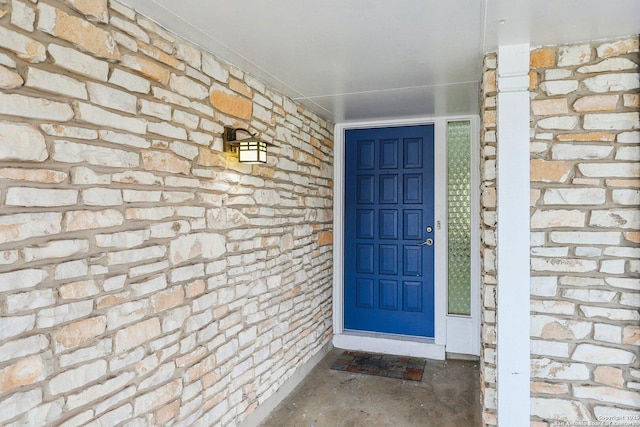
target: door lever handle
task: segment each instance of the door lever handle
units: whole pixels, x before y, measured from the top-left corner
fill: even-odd
[[[417,245],[420,246],[425,246],[423,245],[432,246],[433,244],[433,239],[429,238],[428,237],[425,241]]]

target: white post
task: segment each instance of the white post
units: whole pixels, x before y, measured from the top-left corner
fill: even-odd
[[[530,118],[529,99],[529,44],[499,46],[498,54],[497,145],[497,417],[499,426],[528,426],[530,421],[530,231],[529,122]]]

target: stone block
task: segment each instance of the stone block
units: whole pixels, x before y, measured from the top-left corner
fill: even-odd
[[[182,382],[179,378],[172,381],[147,393],[136,398],[134,402],[135,410],[135,414],[138,415],[143,414],[153,409],[163,405],[169,402],[180,395],[182,392]]]
[[[636,346],[640,345],[640,326],[634,325],[627,325],[623,330],[622,343],[628,345],[632,345]]]
[[[621,205],[636,206],[640,205],[640,190],[621,189],[619,190],[613,190],[613,202]]]
[[[640,87],[640,79],[639,81],[640,74],[636,73],[609,73],[605,74],[602,74],[591,77],[584,80],[584,84],[589,91],[599,93],[622,91],[631,91]]]
[[[209,76],[222,83],[227,83],[229,80],[229,72],[228,68],[224,65],[216,58],[206,53],[202,55],[202,71]]]
[[[140,262],[140,261],[151,260],[162,258],[166,255],[166,247],[163,245],[156,245],[154,246],[149,246],[138,249],[134,249],[117,252],[112,252],[106,255],[106,261],[111,264],[116,265]]]
[[[585,225],[586,213],[579,210],[539,210],[535,211],[531,219],[531,229],[545,228],[568,227],[582,227]]]
[[[605,203],[606,199],[606,190],[598,188],[548,188],[544,194],[544,201],[545,205],[601,205]]]
[[[624,94],[623,97],[623,103],[624,107],[637,109],[640,108],[640,95],[636,94]]]
[[[118,352],[122,352],[131,349],[160,335],[161,333],[160,322],[157,317],[130,326],[117,332],[115,338],[115,350]]]
[[[602,159],[609,157],[613,150],[613,146],[597,145],[588,145],[566,144],[553,144],[551,151],[553,160],[579,160]]]
[[[636,143],[640,142],[640,132],[623,132],[618,134],[617,138],[617,142],[622,143]]]
[[[640,407],[640,395],[636,392],[628,390],[621,390],[609,387],[599,386],[582,386],[576,385],[574,388],[574,394],[577,398],[586,399],[590,399],[633,407]]]
[[[595,317],[600,317],[606,319],[617,321],[636,321],[640,320],[640,313],[636,310],[619,309],[599,307],[595,307],[591,306],[581,305],[580,308],[586,317],[592,318]]]
[[[102,399],[93,405],[97,414],[104,412],[104,410],[125,399],[133,394],[133,387],[127,388],[121,392],[114,394],[114,390],[120,389],[136,376],[131,372],[126,372],[115,377],[81,391],[68,397],[66,405],[68,409],[74,409],[100,399]]]
[[[18,187],[8,188],[5,203],[9,206],[38,207],[50,207],[75,205],[77,202],[78,194],[78,190],[41,189],[37,188]]]
[[[99,294],[100,290],[94,280],[84,280],[86,281],[81,281],[69,283],[63,285],[58,288],[58,292],[61,299],[66,300],[72,300],[85,299]]]
[[[577,363],[572,363],[556,362],[546,358],[540,359],[531,359],[531,374],[532,378],[556,380],[571,380],[582,381],[590,379],[590,370],[586,365]]]
[[[546,420],[561,420],[564,422],[578,422],[587,421],[591,419],[589,411],[586,405],[580,401],[564,399],[541,398],[535,397],[531,399],[531,415],[539,417]]]
[[[148,34],[139,26],[129,21],[120,18],[115,16],[108,21],[112,26],[121,30],[139,40],[149,44],[150,40]]]
[[[611,367],[605,366],[598,366],[594,371],[594,380],[599,383],[602,384],[617,388],[622,388],[624,384],[624,380],[622,374],[622,370],[618,368]]]
[[[0,122],[0,160],[5,161],[23,161],[42,162],[48,158],[49,156],[43,135],[35,127],[25,124],[15,124],[8,122]]]
[[[535,340],[531,340],[531,354],[546,356],[567,358],[569,355],[569,345],[566,343],[550,341]]]
[[[58,102],[42,98],[37,98],[16,94],[8,94],[0,93],[0,114],[35,119],[58,121],[62,122],[70,120],[74,114],[72,109],[68,103]]]
[[[148,80],[122,70],[118,68],[114,68],[109,79],[109,83],[122,87],[130,91],[135,92],[146,94],[150,92],[150,83]]]
[[[544,116],[549,115],[553,115],[568,114],[568,103],[566,98],[554,98],[556,99],[535,100],[531,101],[531,107],[534,115]]]
[[[18,0],[14,0],[12,3],[11,24],[16,26],[29,32],[32,32],[34,28],[35,16],[35,10],[23,2]]]
[[[543,129],[556,130],[570,130],[575,128],[579,122],[579,118],[576,116],[556,116],[538,120],[537,126]]]
[[[578,112],[596,112],[600,111],[611,112],[616,111],[619,95],[593,95],[582,97],[576,100],[573,105],[573,109]]]
[[[584,176],[591,177],[614,178],[612,177],[629,178],[640,177],[640,166],[638,163],[626,162],[604,163],[597,163],[582,163],[578,164],[578,169]]]
[[[130,55],[124,55],[122,58],[122,64],[126,67],[134,71],[139,74],[165,86],[168,84],[170,76],[169,70],[160,65],[156,64],[156,63],[145,59]]]
[[[70,15],[61,10],[44,3],[38,3],[38,9],[39,17],[37,27],[40,30],[72,43],[81,49],[91,53],[101,58],[116,60],[120,60],[120,54],[115,41],[110,33],[98,27],[88,23],[86,20]]]
[[[199,118],[197,115],[185,112],[181,110],[175,109],[173,113],[172,121],[176,123],[181,124],[188,128],[193,130],[197,129],[199,122]]]
[[[231,91],[223,86],[216,84],[214,84],[211,89],[210,97],[209,97],[211,105],[225,114],[245,120],[250,120],[253,113],[253,103],[248,99]]]
[[[566,95],[572,93],[578,89],[579,83],[577,80],[554,80],[550,81],[547,81],[540,84],[540,88],[545,92],[547,96],[553,96]]]
[[[31,237],[52,235],[60,232],[61,228],[62,214],[57,212],[51,212],[49,213],[37,213],[8,215],[0,216],[0,243],[14,242],[24,240]]]
[[[57,45],[52,43],[48,45],[47,49],[54,61],[55,65],[73,73],[92,78],[101,81],[107,81],[109,66],[108,62],[96,59],[89,55],[84,54],[73,49]]]
[[[60,394],[86,385],[96,380],[107,373],[107,362],[103,360],[97,360],[97,361],[83,365],[74,369],[69,370],[52,378],[48,383],[48,387],[52,395]]]
[[[107,0],[66,0],[68,4],[76,10],[85,15],[89,20],[107,23],[109,19]]]
[[[636,161],[640,160],[640,148],[636,147],[621,147],[617,149],[615,159],[618,160],[623,160]]]
[[[29,385],[46,378],[46,372],[42,356],[37,355],[22,359],[0,370],[0,393],[16,389],[22,386]]]
[[[552,301],[546,300],[540,301],[536,300],[532,300],[530,305],[531,311],[536,313],[551,314],[555,314],[574,315],[576,311],[575,309],[576,307],[574,303],[563,301]]]
[[[55,298],[52,290],[37,290],[28,292],[12,294],[6,297],[7,313],[12,313],[34,309],[51,305],[55,303]]]
[[[626,306],[636,307],[640,307],[640,294],[626,293],[622,293],[620,297],[620,304]],[[638,258],[638,255],[635,254],[630,257],[634,258]]]
[[[119,211],[112,209],[106,209],[108,210],[96,211],[85,210],[81,211],[72,211],[64,213],[64,222],[65,230],[70,231],[88,230],[93,229],[114,227],[122,224],[124,220],[123,216]]]
[[[88,189],[82,190],[82,199],[84,204],[88,206],[118,206],[123,204],[122,190],[102,188],[90,188]]]
[[[89,249],[88,241],[83,239],[67,240],[60,240],[49,242],[35,246],[24,247],[22,251],[23,259],[28,262],[29,262],[51,258],[63,258],[70,257],[75,255],[87,253]]]
[[[143,166],[145,170],[148,170],[164,172],[177,173],[185,175],[190,175],[191,163],[188,161],[170,153],[155,151],[143,151],[142,156]]]
[[[590,45],[585,44],[583,45],[579,45],[561,46],[558,50],[558,66],[560,67],[580,65],[590,62],[592,57],[592,50]]]
[[[553,49],[549,48],[545,48],[532,51],[529,55],[529,64],[531,68],[547,68],[555,66],[555,53]]]
[[[616,71],[621,71],[625,70],[634,69],[638,67],[638,65],[632,61],[626,58],[610,58],[593,65],[589,65],[581,67],[577,70],[580,73],[602,73]]]
[[[8,317],[3,317],[3,327],[0,331],[0,340],[3,340],[23,334],[23,333],[33,329],[35,324],[35,314],[29,314],[25,315]]]
[[[88,82],[87,87],[91,102],[99,105],[105,107],[125,112],[132,114],[136,114],[137,108],[137,98],[132,94],[116,89],[98,83]]]
[[[167,121],[171,120],[172,114],[172,110],[171,106],[162,103],[158,103],[142,99],[141,98],[140,103],[140,112],[143,114],[155,117]]]
[[[207,98],[208,94],[208,89],[203,85],[189,78],[184,76],[180,76],[172,73],[170,77],[169,84],[172,90],[186,97],[194,99],[201,100]]]
[[[39,63],[46,60],[46,50],[43,44],[31,38],[2,26],[0,26],[0,47],[8,50],[16,54],[21,59],[23,59],[31,63]]]
[[[174,126],[168,123],[164,122],[148,122],[148,132],[151,133],[160,135],[175,139],[183,140],[187,140],[187,135],[186,130],[180,127]]]
[[[146,44],[142,42],[138,42],[137,46],[139,51],[152,58],[160,62],[178,70],[184,71],[186,67],[184,63],[175,57],[166,53],[162,50],[153,46]]]
[[[614,42],[610,42],[597,46],[596,50],[598,56],[602,58],[606,58],[624,55],[628,53],[635,52],[639,52],[639,41],[637,37],[621,40]]]
[[[584,244],[607,245],[616,245],[620,244],[620,233],[616,232],[603,232],[581,231],[569,231],[565,232],[555,231],[550,234],[550,240],[555,243],[566,244]]]
[[[592,328],[592,324],[588,322],[575,320],[569,320],[553,316],[537,315],[532,315],[530,327],[532,337],[537,337],[549,340],[578,340],[586,338],[591,332]]]
[[[82,121],[96,125],[123,130],[138,134],[145,134],[147,131],[147,121],[136,117],[129,117],[120,115],[86,103],[79,102],[77,106],[77,113],[76,118]]]
[[[622,328],[619,326],[607,324],[594,324],[594,340],[617,344],[621,344],[622,342],[621,335],[622,337]]]
[[[45,184],[59,184],[67,180],[68,176],[65,172],[56,171],[48,169],[29,169],[8,168],[4,169],[0,169],[0,179],[8,179],[18,181],[39,182]]]
[[[599,114],[585,114],[583,127],[586,129],[605,130],[625,130],[640,129],[640,113],[635,112],[633,113],[621,113]]]
[[[0,89],[5,89],[5,90],[17,88],[22,86],[24,82],[23,78],[19,74],[4,67],[0,65]]]
[[[64,326],[57,331],[54,335],[54,340],[57,352],[76,347],[85,343],[97,337],[106,331],[106,316],[98,316],[91,318],[82,320]]]
[[[42,70],[36,68],[30,67],[27,71],[26,81],[25,86],[34,88],[79,99],[87,99],[88,97],[85,84],[77,80],[60,74],[52,73]]]
[[[633,229],[635,230],[640,229],[640,213],[636,210],[604,210],[593,211],[588,225],[599,227],[610,228]]]
[[[562,291],[562,296],[567,299],[577,300],[580,301],[598,303],[610,303],[617,294],[616,292],[607,291],[594,289],[568,289]]]
[[[180,237],[170,243],[169,260],[174,264],[178,264],[187,260],[203,257],[201,258],[212,260],[218,258],[226,252],[225,238],[221,235],[212,233],[197,233]]]

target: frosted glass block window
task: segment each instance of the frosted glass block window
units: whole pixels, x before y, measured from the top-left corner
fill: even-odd
[[[448,218],[448,313],[458,315],[470,315],[471,299],[470,289],[471,285],[471,125],[470,121],[448,122]]]

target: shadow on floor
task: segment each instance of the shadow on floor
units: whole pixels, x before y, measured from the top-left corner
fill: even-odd
[[[480,407],[479,370],[477,361],[453,360],[441,361],[427,360],[422,382],[409,381],[331,370],[330,366],[343,350],[333,349],[271,414],[261,427],[368,427],[387,426],[400,427],[427,426],[450,427],[471,427],[480,425]]]

